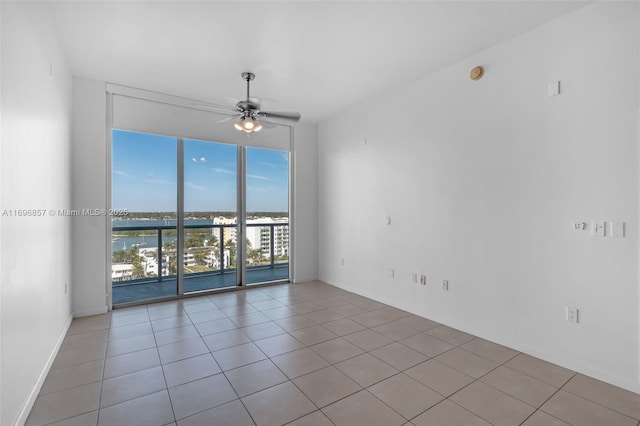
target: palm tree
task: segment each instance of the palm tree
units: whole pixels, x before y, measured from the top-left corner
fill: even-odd
[[[113,262],[116,263],[125,263],[126,259],[126,253],[124,250],[120,250],[113,253]]]
[[[248,250],[247,255],[248,260],[253,264],[255,265],[259,265],[262,260],[264,259],[263,256],[262,251],[259,249],[250,249],[252,250]]]
[[[212,235],[207,241],[205,245],[207,247],[217,247],[218,243],[218,238],[214,235]]]
[[[184,246],[186,248],[190,248],[203,247],[204,245],[204,236],[202,235],[192,235],[185,241]]]
[[[175,256],[171,256],[169,262],[168,274],[169,276],[173,275],[177,275],[177,257]]]
[[[194,258],[197,264],[200,265],[206,265],[206,261],[205,259],[207,255],[207,253],[202,251],[198,251],[194,253]]]
[[[139,256],[138,259],[133,260],[133,264],[132,277],[134,279],[138,278],[146,276],[145,275],[145,271],[140,258]]]

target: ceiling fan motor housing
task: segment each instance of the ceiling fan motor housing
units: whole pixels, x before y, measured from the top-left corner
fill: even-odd
[[[255,74],[250,72],[243,72],[241,75],[244,80],[247,81],[251,81],[255,78]]]
[[[254,111],[259,111],[260,105],[256,102],[254,102],[250,100],[242,100],[237,103],[235,107],[239,112]]]

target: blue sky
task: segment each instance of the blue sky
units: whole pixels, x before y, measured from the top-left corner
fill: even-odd
[[[132,212],[147,211],[176,211],[177,186],[177,138],[114,130],[112,140],[112,209],[127,209]],[[185,211],[236,211],[237,149],[235,145],[206,142],[184,139],[185,175]],[[261,211],[282,212],[288,210],[288,152],[248,147],[247,152],[247,212]]]

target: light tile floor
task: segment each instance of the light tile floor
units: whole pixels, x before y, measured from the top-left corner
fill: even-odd
[[[28,419],[27,425],[87,426],[194,425],[366,425],[463,426],[467,425],[584,426],[638,426],[640,418],[640,395],[635,394],[426,319],[319,282],[293,285],[288,284],[119,309],[108,314],[74,320]]]

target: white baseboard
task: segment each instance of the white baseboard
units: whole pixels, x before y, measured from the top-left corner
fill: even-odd
[[[103,314],[108,312],[109,310],[107,306],[103,305],[104,306],[94,307],[96,308],[86,309],[81,311],[73,312],[73,318],[76,318],[90,316]]]
[[[15,424],[15,426],[23,426],[25,423],[33,407],[46,378],[50,370],[62,344],[73,319],[73,315],[70,315],[54,347],[50,353],[48,358],[36,382],[22,408]]]

